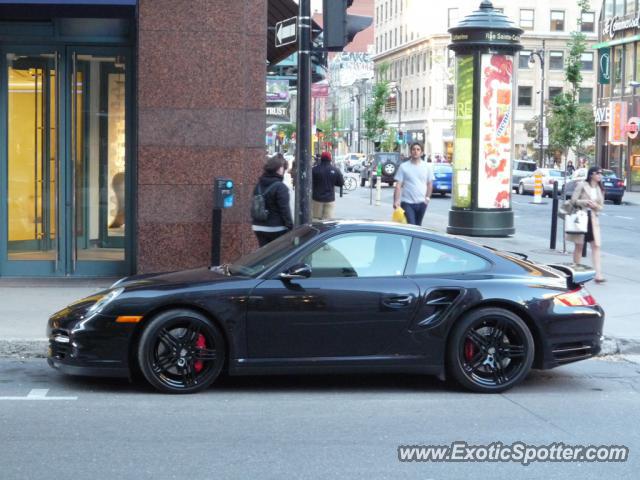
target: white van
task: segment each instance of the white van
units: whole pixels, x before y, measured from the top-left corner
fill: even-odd
[[[517,190],[521,180],[526,177],[532,174],[536,171],[537,167],[537,163],[535,161],[527,160],[514,160],[512,166],[512,171],[511,180],[512,190]]]

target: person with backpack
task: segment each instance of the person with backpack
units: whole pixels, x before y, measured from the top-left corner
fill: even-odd
[[[291,214],[289,189],[283,182],[283,177],[287,167],[287,162],[281,154],[276,154],[268,159],[264,166],[264,171],[253,191],[251,206],[252,228],[261,247],[291,230],[293,226],[292,213]]]
[[[314,220],[320,220],[331,219],[333,215],[335,203],[335,192],[334,187],[340,187],[344,185],[344,179],[342,174],[339,169],[332,164],[332,158],[330,152],[322,152],[320,159],[320,163],[315,165],[312,169],[312,216]]]

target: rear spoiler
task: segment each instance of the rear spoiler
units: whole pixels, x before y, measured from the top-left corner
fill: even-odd
[[[595,270],[588,266],[580,264],[574,264],[565,263],[561,264],[550,264],[547,266],[560,271],[567,275],[568,288],[576,288],[595,278]]]

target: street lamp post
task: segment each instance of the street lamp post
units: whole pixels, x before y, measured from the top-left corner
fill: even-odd
[[[534,61],[534,56],[538,58],[541,68],[540,105],[540,113],[539,120],[538,137],[540,152],[540,167],[544,167],[544,95],[545,73],[545,41],[543,39],[542,48],[531,52],[528,64],[533,65]]]

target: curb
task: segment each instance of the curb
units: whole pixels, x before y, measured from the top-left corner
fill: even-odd
[[[35,358],[46,358],[48,347],[48,339],[35,340],[23,339],[0,339],[0,358],[18,358],[22,359]],[[601,351],[598,357],[604,357],[620,355],[640,355],[640,340],[634,339],[624,339],[612,337],[604,337],[601,346]]]

